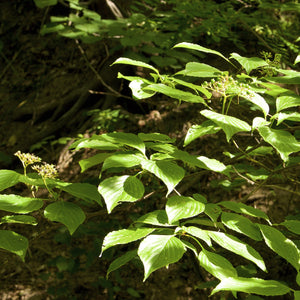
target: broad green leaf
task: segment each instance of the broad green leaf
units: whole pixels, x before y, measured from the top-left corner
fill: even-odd
[[[294,300],[300,300],[300,291],[294,291]],[[300,58],[300,55],[299,56]]]
[[[289,154],[300,151],[300,144],[291,133],[283,130],[280,130],[272,129],[268,127],[259,127],[257,129],[264,140],[275,148],[280,155],[280,156],[283,161],[287,161],[289,157],[288,158]]]
[[[270,122],[261,117],[255,117],[252,122],[252,128],[253,130],[260,127],[267,126],[271,123]]]
[[[299,272],[300,268],[300,253],[297,247],[291,240],[287,238],[278,230],[270,226],[265,225],[261,224],[257,224],[259,227],[266,243],[273,251],[286,260]]]
[[[35,4],[38,8],[43,8],[48,6],[52,6],[57,4],[58,0],[34,0]]]
[[[300,113],[295,112],[285,113],[279,112],[279,113],[273,116],[273,118],[277,118],[277,126],[281,123],[286,120],[298,122],[300,122]]]
[[[135,221],[137,223],[141,223],[153,225],[158,226],[164,226],[168,227],[176,225],[177,224],[171,225],[169,223],[167,214],[165,210],[156,210],[142,216]]]
[[[5,216],[0,219],[0,224],[7,223],[18,223],[23,224],[36,225],[38,224],[36,219],[34,217],[26,215],[8,215],[10,216]]]
[[[184,245],[179,239],[172,235],[148,235],[140,244],[138,250],[138,254],[144,266],[144,281],[148,278],[150,274],[156,270],[169,265],[169,264],[174,263],[180,260],[186,250]]]
[[[43,206],[44,202],[42,201],[45,199],[27,197],[23,197],[18,195],[13,194],[9,194],[7,195],[1,194],[0,197],[0,210],[2,210],[15,213],[21,213],[25,214],[39,209]]]
[[[141,139],[136,135],[131,133],[117,132],[113,132],[115,133],[109,133],[101,135],[102,138],[109,142],[115,143],[117,144],[129,146],[138,150],[144,154],[145,154],[145,145]]]
[[[103,252],[112,247],[116,245],[127,244],[138,240],[143,238],[154,231],[156,229],[154,228],[131,228],[129,229],[122,229],[117,231],[113,231],[107,234],[104,239],[100,256],[101,256]]]
[[[218,172],[226,174],[227,167],[221,162],[215,159],[213,159],[203,156],[198,156],[197,159],[202,162],[205,166],[205,169],[212,170],[210,171]]]
[[[129,86],[132,92],[133,98],[138,100],[150,98],[156,94],[155,90],[154,92],[150,92],[143,89],[144,88],[146,89],[148,86],[148,84],[144,82],[145,81],[141,79],[137,79],[130,82]]]
[[[138,200],[143,197],[144,193],[144,187],[141,181],[135,177],[126,175],[118,176],[110,177],[101,182],[98,188],[99,193],[102,195],[106,204],[108,212],[109,213],[121,202],[134,202]]]
[[[62,184],[58,182],[57,181],[56,186],[57,187],[62,190],[77,198],[85,200],[89,202],[94,201],[98,203],[98,204],[102,206],[101,197],[98,191],[96,186],[88,183],[72,183]]]
[[[184,169],[180,167],[172,162],[168,161],[158,161],[144,160],[142,163],[142,167],[162,180],[167,187],[168,191],[167,195],[171,193],[175,187],[184,177],[185,173]]]
[[[112,272],[118,269],[133,259],[137,256],[137,249],[126,252],[124,255],[123,255],[114,260],[109,266],[106,277],[108,278],[108,275]]]
[[[237,272],[236,270],[229,261],[222,256],[212,252],[202,249],[202,250],[199,255],[198,258],[200,264],[204,269],[215,277],[221,280],[230,277],[237,277]]]
[[[267,66],[268,64],[266,61],[260,58],[256,57],[246,58],[248,57],[243,57],[236,53],[232,53],[230,57],[238,61],[246,71],[248,75],[253,69],[256,69],[260,67]]]
[[[222,212],[222,214],[221,219],[223,224],[230,229],[243,234],[257,241],[261,241],[262,237],[260,231],[257,226],[256,226],[248,219],[240,215],[234,213]]]
[[[126,64],[140,67],[147,68],[152,70],[156,73],[159,74],[159,71],[155,68],[149,64],[139,61],[130,59],[128,58],[120,57],[122,58],[118,58],[112,65],[117,64]]]
[[[196,44],[184,42],[177,44],[172,48],[184,48],[188,49],[195,50],[206,53],[209,53],[217,55],[221,57],[227,61],[230,62],[230,61],[219,52],[218,51],[207,48],[204,47]]]
[[[169,137],[169,136],[164,134],[158,133],[139,133],[138,136],[143,142],[153,141],[154,142],[172,143],[176,142],[174,141],[176,140]]]
[[[189,234],[202,240],[210,247],[212,246],[211,240],[206,230],[203,230],[199,228],[194,226],[190,226],[186,227],[187,226],[182,226],[180,229],[184,232],[188,233]]]
[[[20,174],[14,171],[10,170],[0,170],[0,191],[4,190],[12,186],[13,186],[19,182],[19,180]]]
[[[300,83],[300,72],[293,71],[295,72],[291,73],[287,74],[289,75],[283,76],[274,77],[264,78],[270,82],[276,83],[287,84],[299,85]],[[282,73],[283,73],[281,69],[280,71]]]
[[[241,203],[230,201],[223,201],[218,203],[218,205],[220,205],[224,207],[237,213],[240,213],[245,214],[250,216],[255,217],[261,218],[266,220],[269,221],[269,217],[262,211],[258,209],[254,208],[243,203]]]
[[[205,209],[204,213],[215,223],[216,223],[218,218],[220,215],[222,211],[220,207],[216,204],[212,203],[208,203],[205,205]]]
[[[251,131],[251,126],[247,123],[237,118],[221,114],[208,110],[202,110],[200,113],[215,123],[222,128],[223,131],[225,132],[226,136],[228,142],[235,133],[243,131]]]
[[[247,259],[251,261],[256,264],[259,268],[266,272],[266,267],[264,262],[262,258],[259,253],[250,246],[247,244],[243,242],[234,236],[221,232],[212,231],[208,231],[209,236],[217,243],[222,247]]]
[[[202,93],[209,99],[210,99],[212,95],[208,90],[201,86],[193,84],[193,83],[188,82],[172,77],[172,81],[178,84],[182,85],[191,89],[195,91],[198,91]]]
[[[23,262],[25,259],[27,249],[29,244],[27,238],[12,231],[6,230],[0,230],[0,248],[4,249],[17,255],[19,255]]]
[[[204,204],[190,197],[187,197],[176,195],[171,197],[167,200],[166,207],[166,212],[168,216],[169,223],[172,224],[175,222],[180,220],[180,219],[193,217],[203,212],[205,208]]]
[[[76,150],[84,148],[88,148],[102,150],[116,150],[120,148],[120,145],[116,144],[112,142],[109,142],[101,136],[94,135],[92,136],[93,137],[80,139],[74,142],[70,147],[72,150],[73,148]]]
[[[52,221],[60,222],[61,223],[65,225],[68,229],[71,235],[75,232],[78,227],[83,223],[85,219],[85,215],[81,208],[77,205],[73,203],[67,202],[59,201],[50,204],[45,208],[44,213],[45,217]]]
[[[270,280],[265,280],[258,278],[254,278],[232,277],[224,278],[221,281],[212,292],[211,296],[220,291],[236,291],[241,292],[261,295],[268,296],[273,296],[282,295],[286,294],[290,292],[290,288],[283,284],[278,281]]]
[[[300,54],[298,54],[294,62],[294,64],[296,64],[300,62]],[[299,297],[300,297],[300,296],[299,295]]]
[[[112,155],[111,153],[99,153],[95,155],[86,159],[81,160],[80,159],[79,164],[81,168],[81,172],[83,172],[89,168],[90,168],[96,165],[103,163],[105,159]]]
[[[191,143],[194,140],[202,136],[209,134],[213,134],[217,133],[220,129],[220,127],[216,126],[216,124],[210,120],[206,120],[208,121],[204,121],[202,124],[198,125],[193,125],[189,128],[184,141],[184,147]]]
[[[269,106],[263,97],[253,91],[247,91],[249,92],[244,92],[240,94],[240,96],[247,100],[256,105],[261,109],[264,114],[265,118],[266,118],[269,112]]]
[[[171,87],[161,83],[157,83],[159,84],[152,84],[147,86],[144,90],[145,91],[153,91],[161,93],[169,97],[182,101],[193,103],[201,103],[207,106],[205,100],[201,97],[197,95]]]
[[[294,95],[290,95],[286,96],[281,96],[276,99],[276,111],[279,112],[285,109],[293,107],[300,106],[300,96]]]
[[[104,171],[111,168],[130,168],[136,166],[140,164],[142,159],[143,159],[143,156],[137,154],[131,153],[115,153],[110,156],[105,160],[103,164],[102,171]]]
[[[281,225],[285,226],[288,230],[296,234],[300,235],[300,221],[296,220],[285,220],[284,222],[279,225]]]
[[[188,64],[187,62],[185,69],[176,73],[176,75],[190,76],[195,77],[204,77],[206,78],[217,77],[220,75],[221,71],[209,65],[203,63],[193,62],[189,62]]]

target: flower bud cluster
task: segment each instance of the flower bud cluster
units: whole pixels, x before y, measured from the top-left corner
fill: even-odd
[[[41,158],[32,154],[28,153],[22,153],[19,151],[17,151],[14,155],[18,157],[22,163],[25,168],[29,165],[39,162],[41,162]]]

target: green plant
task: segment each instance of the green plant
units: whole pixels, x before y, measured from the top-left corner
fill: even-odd
[[[80,161],[82,172],[93,166],[102,164],[98,189],[103,198],[109,214],[117,206],[125,202],[144,202],[151,196],[160,198],[160,209],[155,208],[136,218],[128,228],[110,232],[104,238],[101,254],[111,247],[141,241],[139,245],[113,261],[109,267],[107,275],[137,257],[141,260],[144,266],[144,281],[156,270],[167,266],[180,260],[185,252],[190,249],[197,259],[201,267],[211,274],[219,281],[214,287],[212,294],[222,291],[231,291],[234,296],[238,292],[268,296],[283,295],[294,292],[296,300],[300,292],[294,289],[296,283],[300,286],[300,252],[296,241],[299,237],[300,220],[287,220],[279,224],[273,224],[265,212],[246,204],[249,194],[237,202],[227,201],[214,202],[206,196],[197,192],[185,195],[180,192],[180,182],[199,181],[204,174],[218,174],[222,182],[227,181],[227,185],[234,184],[236,179],[254,186],[250,194],[262,187],[276,187],[295,193],[299,198],[299,193],[271,183],[276,179],[285,180],[290,184],[298,185],[299,181],[292,171],[299,166],[300,143],[296,138],[299,134],[299,128],[296,124],[300,119],[300,114],[294,109],[300,106],[300,97],[290,90],[275,83],[299,84],[299,72],[283,69],[257,57],[248,58],[232,52],[229,60],[219,52],[192,43],[180,43],[174,47],[194,50],[218,56],[234,66],[237,61],[243,69],[242,73],[232,74],[200,62],[189,62],[184,69],[171,76],[162,74],[153,66],[140,61],[120,57],[114,64],[127,64],[144,68],[150,70],[151,79],[119,74],[119,78],[129,79],[133,97],[138,100],[151,97],[159,93],[174,99],[179,103],[186,102],[204,105],[200,113],[206,120],[200,124],[193,125],[188,131],[184,141],[184,148],[200,137],[210,134],[221,138],[224,131],[228,145],[223,151],[227,157],[224,162],[212,157],[194,155],[176,146],[175,141],[166,135],[158,133],[142,133],[136,134],[119,132],[103,134],[77,140],[71,147],[77,150],[87,148],[98,149],[99,153],[92,157]],[[267,267],[256,246],[265,245],[289,263],[295,270],[295,282],[284,283],[276,280],[262,278],[256,267],[267,273]],[[269,71],[257,74],[283,74],[278,77],[257,77],[250,75],[265,68]],[[251,272],[241,273],[244,258],[252,263]],[[242,258],[233,264],[226,256],[230,251]],[[234,153],[230,152],[232,143],[238,151]],[[213,78],[208,83],[205,78]]]

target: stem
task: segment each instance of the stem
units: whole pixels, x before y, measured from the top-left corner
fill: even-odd
[[[226,102],[227,98],[226,95],[224,95],[222,109],[222,114],[226,114],[224,113],[225,111]]]

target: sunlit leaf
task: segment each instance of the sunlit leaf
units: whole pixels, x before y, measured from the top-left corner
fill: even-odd
[[[36,225],[38,224],[36,218],[33,217],[28,215],[8,215],[10,216],[5,216],[0,219],[0,224],[7,223],[16,223],[32,225]]]
[[[148,87],[148,84],[145,83],[144,80],[140,79],[138,79],[130,82],[129,86],[132,92],[133,98],[138,99],[136,100],[146,99],[151,97],[155,95],[156,94],[155,90],[154,92],[150,92],[143,89]]]
[[[45,209],[44,212],[45,217],[52,221],[60,222],[61,223],[65,225],[68,229],[71,235],[75,232],[78,227],[83,223],[85,219],[85,215],[81,208],[77,205],[73,203],[61,201],[60,201],[49,204]]]
[[[199,255],[198,258],[200,264],[204,269],[215,277],[221,280],[225,278],[231,277],[235,277],[237,276],[237,272],[236,270],[229,261],[222,256],[218,254],[202,249],[202,250]]]
[[[89,168],[90,168],[96,165],[103,163],[105,159],[111,155],[113,155],[110,153],[99,153],[86,159],[83,159],[79,161],[79,164],[81,168],[81,172],[83,172]]]
[[[101,256],[103,252],[112,247],[116,245],[127,244],[137,240],[141,239],[151,233],[156,229],[153,228],[132,228],[128,229],[123,229],[116,231],[109,232],[105,237],[103,243],[101,252],[100,256]]]
[[[288,156],[292,153],[300,151],[300,144],[291,133],[283,130],[278,130],[263,126],[258,128],[257,129],[264,140],[275,148],[280,155],[280,156],[283,161],[287,161],[289,157]]]
[[[57,4],[58,0],[34,0],[35,4],[38,8],[43,8],[48,6],[52,6]]]
[[[296,234],[300,235],[300,221],[296,220],[285,220],[281,225],[285,226],[288,230]]]
[[[204,241],[207,245],[211,247],[212,245],[211,240],[209,236],[209,235],[206,230],[203,230],[197,227],[193,226],[183,226],[179,228],[182,230],[182,231],[187,233]]]
[[[121,57],[117,59],[112,65],[117,64],[126,64],[140,67],[147,68],[152,70],[158,74],[159,74],[159,71],[155,68],[149,64],[139,61],[127,58]]]
[[[185,69],[176,73],[176,75],[190,76],[195,77],[203,77],[208,78],[213,77],[217,77],[220,75],[221,71],[209,65],[203,63],[193,62],[189,62],[188,64],[187,62]]]
[[[269,64],[264,60],[262,59],[257,57],[253,57],[247,58],[248,57],[243,57],[236,53],[231,53],[230,59],[231,58],[232,58],[238,61],[246,71],[248,75],[253,69],[256,69],[260,67],[266,66]]]
[[[29,244],[27,238],[12,231],[6,230],[0,230],[0,248],[4,249],[13,253],[19,256],[24,261],[26,254],[27,249]]]
[[[143,197],[144,193],[144,187],[141,181],[135,177],[127,175],[117,176],[110,177],[104,180],[99,184],[98,189],[99,192],[103,197],[107,207],[108,213],[109,213],[121,202],[134,202],[138,200]]]
[[[300,122],[300,113],[295,112],[285,113],[279,112],[279,113],[273,116],[273,118],[277,118],[277,125],[281,124],[282,122],[287,120],[290,121]]]
[[[276,108],[277,112],[279,112],[285,109],[298,106],[300,105],[300,96],[294,95],[289,95],[287,96],[281,96],[276,99]]]
[[[253,294],[268,296],[274,296],[287,294],[290,290],[290,288],[283,284],[278,281],[270,280],[265,280],[258,278],[254,278],[232,277],[224,278],[221,281],[212,292],[211,295],[212,295],[220,291],[235,291]]]
[[[134,222],[148,224],[158,226],[164,226],[168,227],[176,225],[177,224],[169,224],[169,222],[167,214],[165,210],[156,210],[142,216]]]
[[[221,114],[208,110],[202,110],[200,113],[215,123],[222,128],[223,131],[225,132],[226,136],[228,142],[235,133],[245,131],[251,131],[251,126],[247,123],[237,118]]]
[[[104,171],[111,168],[130,168],[136,166],[140,164],[143,157],[142,155],[131,153],[114,153],[105,160],[102,169],[102,171]]]
[[[179,239],[172,235],[148,235],[140,244],[138,250],[138,254],[143,263],[144,267],[144,281],[148,278],[150,274],[156,270],[169,265],[169,264],[174,263],[180,260],[186,250],[184,245]]]
[[[221,232],[212,231],[208,231],[209,236],[217,243],[222,247],[247,259],[251,261],[257,265],[258,267],[264,271],[266,271],[266,267],[264,262],[260,254],[250,246],[247,244],[243,242],[234,236]]]
[[[27,197],[23,197],[18,195],[12,194],[7,195],[3,194],[0,194],[0,210],[16,213],[23,213],[25,214],[39,209],[43,206],[44,202],[44,199]]]
[[[259,227],[267,245],[276,253],[280,256],[284,258],[286,260],[299,272],[300,268],[300,253],[296,245],[291,240],[287,238],[278,230],[270,226],[265,225],[261,224],[258,224]]]
[[[177,195],[174,195],[167,200],[166,207],[166,212],[168,216],[169,222],[171,225],[175,222],[180,220],[180,219],[193,217],[203,212],[205,208],[204,204],[190,197],[186,197]]]
[[[242,97],[247,100],[256,105],[261,109],[264,114],[265,118],[266,118],[269,112],[269,106],[264,98],[257,93],[256,93],[253,91],[249,91],[248,93],[246,92],[241,94],[241,98]]]

